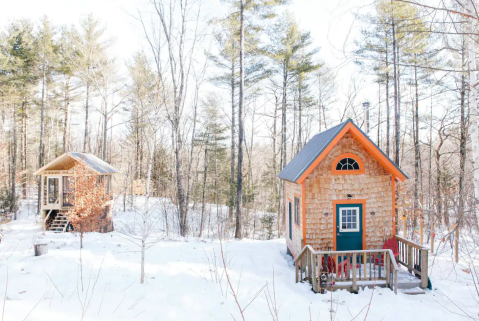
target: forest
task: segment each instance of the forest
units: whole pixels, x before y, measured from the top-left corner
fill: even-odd
[[[150,0],[147,6],[130,15],[142,32],[137,35],[145,41],[127,61],[121,61],[112,50],[114,39],[107,36],[108,25],[92,13],[69,25],[59,25],[46,16],[37,20],[19,19],[3,24],[0,36],[0,211],[15,213],[21,201],[39,195],[39,180],[32,172],[67,151],[92,153],[120,170],[113,187],[124,211],[132,206],[136,196],[167,198],[176,206],[173,224],[181,236],[201,236],[211,215],[222,225],[228,238],[256,238],[255,231],[262,230],[265,238],[282,237],[284,222],[283,184],[277,177],[278,173],[315,134],[351,118],[410,178],[397,188],[397,195],[411,207],[429,209],[424,215],[424,237],[429,240],[432,224],[445,231],[450,241],[462,231],[474,234],[478,227],[476,198],[479,187],[477,103],[475,45],[478,16],[474,1],[449,1],[438,7],[412,1],[375,1],[367,10],[351,14],[361,27],[360,36],[347,40],[352,44],[343,50],[344,59],[358,71],[346,82],[337,79],[337,67],[325,60],[311,35],[287,9],[288,0],[223,0],[227,15],[206,17],[201,2]],[[415,237],[421,216],[415,211],[408,222],[408,233]],[[372,94],[364,101],[365,81]],[[398,205],[396,223],[402,214]]]

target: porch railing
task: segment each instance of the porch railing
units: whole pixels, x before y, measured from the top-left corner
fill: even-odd
[[[414,273],[420,277],[421,283],[420,287],[424,289],[428,287],[428,254],[429,250],[428,248],[398,236],[395,236],[395,238],[398,242],[399,246],[399,250],[398,263],[406,267],[410,273]]]
[[[399,268],[394,258],[392,250],[388,249],[345,251],[316,251],[310,246],[306,244],[295,260],[295,269],[296,283],[300,281],[307,281],[312,285],[314,292],[320,292],[321,288],[320,275],[322,266],[326,266],[328,271],[328,284],[327,288],[342,288],[341,282],[351,282],[351,291],[358,291],[360,286],[374,285],[377,281],[382,281],[397,294],[398,284],[398,272]]]

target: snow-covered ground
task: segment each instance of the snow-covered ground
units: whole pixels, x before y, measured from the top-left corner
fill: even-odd
[[[18,220],[4,226],[4,236],[0,245],[0,303],[1,321],[36,320],[164,320],[242,320],[238,307],[228,287],[221,259],[220,244],[218,240],[192,238],[186,239],[165,237],[150,248],[146,254],[147,283],[140,285],[140,255],[138,247],[118,232],[106,234],[90,233],[85,236],[80,258],[79,237],[72,234],[43,234],[35,224],[33,214],[23,207]],[[430,258],[431,276],[434,289],[424,295],[410,296],[399,292],[397,296],[388,289],[365,290],[356,295],[342,290],[326,295],[314,294],[308,284],[295,284],[294,269],[283,240],[259,241],[246,239],[241,241],[227,240],[223,245],[230,278],[246,320],[364,320],[367,315],[367,320],[464,320],[479,319],[479,304],[470,273],[452,263],[450,252],[446,251],[439,256]],[[49,253],[39,257],[33,256],[33,243],[48,243]],[[118,213],[114,223],[127,222],[131,215]],[[273,317],[275,306],[279,317]]]

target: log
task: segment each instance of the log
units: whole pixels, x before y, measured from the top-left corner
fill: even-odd
[[[44,255],[48,253],[48,244],[44,243],[45,244],[34,244],[34,254],[35,256],[39,256]]]

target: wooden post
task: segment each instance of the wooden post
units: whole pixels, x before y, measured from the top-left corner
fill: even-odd
[[[407,263],[408,271],[411,272],[412,272],[413,265],[413,249],[411,245],[409,244],[407,244]]]
[[[406,230],[406,221],[407,217],[405,212],[404,214],[405,214],[402,219],[403,219],[403,238],[406,239],[407,239]]]
[[[318,291],[318,284],[316,280],[316,260],[317,262],[316,256],[318,255],[314,254],[312,256],[312,279],[311,284],[312,282],[313,291],[317,293]]]
[[[299,279],[299,260],[296,260],[295,263],[295,282],[298,283]]]
[[[364,280],[366,280],[367,276],[367,253],[364,253],[363,258],[363,266],[364,268],[363,267]]]
[[[353,276],[352,281],[352,289],[354,292],[358,290],[357,281],[357,264],[356,260],[357,258],[357,254],[355,253],[353,253],[352,266],[352,272]]]
[[[313,253],[311,253],[308,249],[308,269],[309,283],[313,284],[313,268],[312,259]]]
[[[386,286],[389,286],[390,288],[390,259],[391,259],[389,255],[389,251],[388,251],[384,253],[384,265],[385,269],[384,273],[386,274]]]
[[[303,253],[301,263],[301,280],[299,281],[303,282],[306,278],[307,280],[307,275],[306,268],[307,264],[306,260],[307,254],[307,250],[304,252]]]
[[[421,252],[421,286],[419,286],[423,289],[427,288],[428,284],[428,250],[426,249],[422,249]]]
[[[318,259],[318,279],[316,283],[318,291],[318,293],[321,293],[321,288],[322,290],[320,283],[321,279],[322,261],[323,255],[321,254],[319,254]]]
[[[335,257],[335,264],[336,278],[340,279],[339,276],[339,267],[338,254],[336,254]]]

